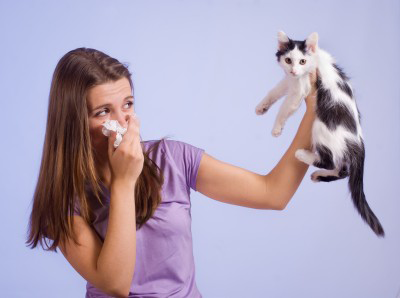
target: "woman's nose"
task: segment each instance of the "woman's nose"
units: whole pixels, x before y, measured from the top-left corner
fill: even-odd
[[[117,120],[122,127],[127,127],[127,122],[129,117],[126,113],[120,112],[116,113],[115,112],[115,116],[113,120]]]

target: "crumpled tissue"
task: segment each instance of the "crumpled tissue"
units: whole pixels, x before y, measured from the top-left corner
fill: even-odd
[[[118,134],[116,134],[116,139],[114,143],[114,148],[117,148],[120,144],[122,140],[123,136],[126,132],[127,128],[122,127],[117,120],[107,120],[101,125],[103,125],[102,132],[105,136],[109,137],[110,135],[110,131],[114,131]],[[131,115],[129,122],[130,121],[134,121],[135,125],[140,125],[140,120],[135,112],[134,111]]]
[[[117,148],[121,142],[122,140],[123,135],[126,133],[127,129],[127,128],[122,127],[117,120],[107,120],[101,125],[103,125],[102,132],[105,136],[109,137],[110,135],[110,131],[114,131],[118,134],[116,134],[116,139],[114,143],[114,148]]]

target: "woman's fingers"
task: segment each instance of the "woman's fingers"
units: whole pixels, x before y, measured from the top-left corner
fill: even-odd
[[[127,116],[125,120],[128,121],[127,129],[118,148],[114,150],[114,142],[116,138],[116,132],[111,132],[109,139],[109,153],[110,165],[112,169],[112,175],[113,179],[121,179],[127,181],[137,180],[143,168],[144,158],[140,141],[139,128],[140,120],[132,115]]]
[[[317,79],[317,70],[315,69],[314,71],[310,73],[310,80],[311,84],[315,84]]]
[[[131,116],[129,115],[126,116],[126,120],[128,123],[127,130],[123,136],[121,143],[121,145],[124,144],[128,144],[132,141],[133,135],[134,126],[131,120]]]
[[[316,92],[316,88],[317,74],[317,69],[316,69],[312,72],[311,72],[309,76],[311,85],[311,92],[309,93],[314,94]]]
[[[140,121],[136,116],[136,114],[133,115],[126,115],[126,120],[128,123],[127,129],[126,133],[122,136],[122,139],[118,147],[123,147],[123,148],[131,146],[135,148],[135,144],[139,142],[140,143],[139,131]],[[110,130],[110,135],[108,139],[108,151],[110,158],[116,149],[114,146],[115,141],[117,136],[116,132]]]
[[[122,145],[129,145],[135,142],[139,137],[139,128],[140,122],[137,117],[135,117],[132,115],[127,115],[127,117],[128,125],[127,130],[122,139],[121,144]]]

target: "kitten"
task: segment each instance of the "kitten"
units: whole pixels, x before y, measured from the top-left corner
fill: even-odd
[[[273,103],[286,94],[288,94],[278,113],[272,133],[275,136],[279,136],[284,126],[286,119],[298,109],[303,98],[307,96],[311,89],[309,75],[317,69],[317,79],[316,83],[317,93],[315,112],[316,116],[312,129],[312,150],[298,149],[295,153],[296,158],[305,163],[320,168],[311,175],[311,179],[315,182],[323,181],[328,182],[349,177],[348,183],[353,203],[360,215],[377,235],[383,237],[384,231],[379,221],[367,203],[363,189],[363,175],[365,155],[365,151],[361,127],[361,117],[349,83],[349,79],[330,54],[318,47],[318,34],[314,32],[305,41],[297,41],[289,38],[281,30],[278,34],[278,50],[276,54],[279,63],[286,73],[285,78],[274,88],[268,94],[256,107],[256,114],[260,115],[265,113]]]

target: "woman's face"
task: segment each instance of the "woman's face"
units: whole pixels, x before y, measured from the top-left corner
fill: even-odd
[[[95,151],[100,158],[107,158],[108,146],[108,138],[102,132],[102,124],[107,120],[117,120],[122,127],[127,127],[127,116],[133,114],[134,112],[132,91],[128,79],[124,78],[114,81],[95,86],[88,91],[87,101],[89,125],[91,141]]]

